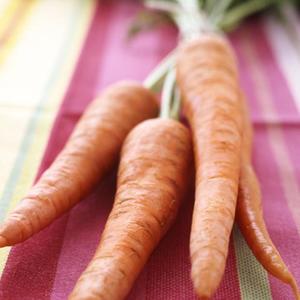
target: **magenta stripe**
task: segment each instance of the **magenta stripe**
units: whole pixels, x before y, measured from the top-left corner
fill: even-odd
[[[2,299],[49,299],[50,297],[58,259],[64,236],[65,229],[69,215],[64,215],[49,227],[27,241],[13,248],[10,253],[6,267],[3,274],[0,289]],[[74,74],[61,108],[54,124],[45,154],[39,170],[39,174],[48,167],[63,145],[78,118],[79,108],[82,110],[83,106],[91,99],[92,93],[96,84],[95,77],[97,70],[98,62],[101,58],[101,40],[105,35],[105,29],[103,17],[99,17],[101,8],[99,4],[94,17]]]
[[[165,27],[160,29],[142,33],[131,40],[126,40],[127,32],[129,25],[135,14],[142,7],[135,1],[113,1],[113,7],[106,9],[113,9],[112,19],[109,30],[107,42],[104,46],[104,57],[98,79],[98,90],[118,80],[129,79],[144,80],[157,63],[173,49],[176,47],[176,30],[172,27]]]
[[[255,165],[261,185],[263,197],[263,203],[265,219],[271,236],[287,264],[295,275],[299,283],[300,275],[300,259],[295,256],[300,246],[300,242],[297,229],[287,204],[280,178],[278,163],[275,159],[274,154],[270,146],[270,133],[273,131],[281,131],[289,144],[291,139],[291,127],[280,128],[280,123],[276,125],[262,125],[255,127],[255,143],[253,156]],[[264,76],[270,85],[269,88],[272,94],[277,111],[283,112],[277,118],[279,123],[280,118],[295,118],[295,105],[291,102],[287,103],[287,91],[278,90],[287,87],[279,73],[270,53],[264,53],[262,58],[261,56],[262,46],[266,52],[267,49],[263,35],[257,24],[251,23],[245,30],[237,33],[236,37],[238,41],[236,49],[239,59],[246,69],[251,70],[250,63],[251,62],[247,61],[241,48],[242,40],[248,38],[249,42],[255,49],[255,54],[260,58],[257,62],[260,68],[264,70]],[[256,91],[250,72],[242,80],[247,88],[247,94],[250,99],[254,113],[260,114],[264,119],[264,111],[259,112],[259,91]],[[272,293],[274,299],[292,299],[290,288],[274,279],[270,275],[270,281]],[[257,29],[253,33],[251,28]],[[245,36],[246,31],[251,34]],[[274,84],[278,79],[282,80]],[[268,55],[269,59],[264,56]],[[284,94],[285,98],[281,98]]]

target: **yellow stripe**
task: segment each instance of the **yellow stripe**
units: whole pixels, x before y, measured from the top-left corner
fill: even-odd
[[[20,0],[13,0],[9,1],[7,6],[4,9],[1,15],[0,16],[0,39],[3,33],[4,33],[14,17],[16,10],[18,10],[18,8],[20,4]]]
[[[66,57],[60,71],[52,88],[48,95],[49,99],[53,99],[47,111],[45,111],[39,120],[34,134],[34,138],[31,145],[20,175],[11,199],[8,211],[12,210],[31,185],[34,178],[43,153],[54,118],[72,75],[85,37],[94,11],[96,6],[96,1],[84,1],[84,5],[81,5],[82,8],[80,16],[82,18],[78,20],[74,29],[74,36],[72,41],[70,41],[72,47]],[[10,248],[5,248],[0,251],[0,277],[6,264],[6,263]]]
[[[0,65],[5,59],[9,53],[12,49],[17,40],[17,37],[21,34],[21,30],[24,26],[26,17],[28,17],[34,2],[33,0],[26,1],[26,5],[24,5],[24,0],[13,0],[8,2],[8,3],[0,17],[0,40],[6,32],[9,26],[15,25],[15,26],[5,44],[0,45]],[[10,248],[11,247],[0,250],[0,276],[4,266],[9,252]],[[15,24],[11,24],[14,20],[16,14],[20,6],[26,11],[22,13],[21,19]]]
[[[32,11],[34,4],[38,1],[34,0],[29,0],[25,1],[23,0],[22,5],[22,10],[23,10],[17,22],[14,26],[13,32],[11,32],[9,36],[3,45],[1,46],[0,51],[0,64],[4,63],[3,62],[9,54],[12,49],[16,43],[18,38],[22,32],[22,28],[23,29],[27,19],[30,15]],[[19,1],[14,1],[17,2]]]
[[[12,1],[8,0],[0,0],[0,21],[3,15],[3,11],[4,13],[7,7],[10,3]]]
[[[21,17],[15,25],[14,30],[9,34],[11,34],[5,43],[5,44],[1,45],[0,50],[0,64],[3,62],[13,48],[17,41],[18,36],[20,35],[25,24],[26,19],[27,19],[32,11],[33,5],[36,1],[34,0],[27,0],[24,6],[24,0],[21,5],[25,11],[23,12]],[[0,39],[7,29],[7,26],[11,26],[10,22],[13,22],[14,16],[20,5],[21,1],[16,0],[12,0],[6,8],[3,13],[0,17]],[[7,247],[0,251],[0,277],[4,267],[11,247]]]
[[[48,96],[48,99],[52,99],[51,107],[48,106],[48,110],[44,112],[34,134],[34,138],[24,164],[20,178],[16,186],[17,187],[11,199],[8,211],[11,211],[16,205],[22,196],[30,186],[33,180],[41,158],[43,153],[43,150],[48,138],[49,131],[54,120],[55,116],[65,92],[65,90],[71,78],[79,52],[82,45],[84,35],[85,35],[91,15],[94,2],[86,1],[88,4],[83,7],[82,20],[78,20],[77,28],[74,28],[75,36],[72,42],[72,48],[66,57],[64,64],[61,68],[59,74]]]
[[[4,20],[3,16],[8,14],[11,15],[16,13],[16,10],[20,9],[23,10],[21,20],[16,23],[13,32],[11,32],[12,36],[5,42],[9,42],[0,46],[0,64],[1,62],[1,57],[3,62],[5,58],[8,54],[12,53],[15,45],[18,40],[16,39],[21,35],[21,31],[25,29],[25,16],[27,20],[32,11],[33,5],[38,1],[28,0],[24,1],[20,0],[13,0],[8,5],[5,10],[5,14],[2,14],[2,20]],[[20,123],[19,131],[15,137],[16,138],[21,135],[22,126],[27,120],[28,112],[25,112],[22,116]],[[9,121],[8,115],[6,115],[4,119],[4,124],[12,125],[12,121]],[[12,99],[3,97],[3,89],[0,94],[1,96],[0,102],[4,99],[8,99],[10,103]],[[11,154],[15,152],[13,149],[10,153],[10,159],[7,160],[10,161],[13,155]],[[12,146],[16,146],[16,141],[19,139],[14,139]],[[1,176],[2,179],[6,177],[4,170]],[[0,191],[2,195],[3,184],[0,184]],[[3,114],[3,106],[0,106],[0,113]],[[4,65],[0,66],[0,70],[2,73]],[[1,155],[2,153],[5,151],[1,151]],[[0,132],[4,130],[2,129]]]

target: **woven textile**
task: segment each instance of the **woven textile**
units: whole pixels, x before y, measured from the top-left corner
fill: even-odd
[[[142,81],[156,64],[176,45],[177,33],[170,27],[142,34],[129,43],[126,39],[126,30],[131,19],[140,7],[135,1],[29,0],[0,0],[0,132],[1,140],[0,155],[0,216],[1,220],[12,210],[31,185],[35,177],[48,167],[62,147],[87,104],[106,86],[121,79],[134,79]],[[272,238],[290,269],[300,284],[300,164],[299,154],[300,144],[300,88],[299,81],[300,59],[300,21],[295,12],[287,11],[290,16],[288,24],[282,25],[272,16],[251,20],[229,36],[236,51],[240,68],[241,82],[246,94],[255,130],[255,143],[253,153],[253,161],[261,184],[265,219]],[[0,299],[10,300],[45,299],[66,299],[94,252],[112,204],[115,186],[115,171],[112,171],[87,198],[47,228],[25,242],[10,249],[0,249],[0,264],[2,275],[0,283]],[[193,202],[192,186],[183,203],[177,221],[155,251],[136,283],[129,298],[130,300],[151,299],[196,299],[189,276],[190,269],[188,244]],[[268,275],[256,261],[236,226],[233,231],[226,271],[223,281],[214,299],[243,299],[248,300],[273,299],[278,300],[293,299],[290,288]]]

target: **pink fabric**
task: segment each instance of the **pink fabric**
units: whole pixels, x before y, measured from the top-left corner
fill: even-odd
[[[300,274],[300,261],[296,254],[300,246],[300,241],[296,226],[294,222],[286,202],[286,197],[282,187],[278,169],[278,164],[274,158],[268,139],[268,131],[280,131],[284,138],[290,157],[293,161],[294,172],[296,172],[298,183],[300,178],[299,169],[299,156],[296,151],[300,144],[299,133],[299,123],[295,123],[295,119],[299,121],[299,116],[293,99],[287,86],[286,80],[280,70],[276,62],[268,41],[267,37],[259,21],[255,21],[250,23],[232,36],[232,40],[240,63],[241,81],[248,101],[255,127],[255,135],[253,157],[254,164],[262,189],[264,214],[267,226],[271,237],[289,268],[299,282]],[[271,115],[263,112],[258,105],[257,93],[253,84],[253,79],[249,73],[250,63],[242,55],[240,47],[242,37],[247,30],[249,37],[255,48],[255,52],[259,58],[259,63],[269,86],[271,93],[274,110]],[[286,285],[281,284],[278,280],[269,275],[273,299],[293,299],[290,288]],[[267,121],[270,118],[272,122]]]
[[[176,44],[176,31],[169,28],[143,34],[130,43],[124,41],[128,22],[139,7],[134,1],[99,1],[97,9],[73,76],[53,128],[46,152],[40,168],[39,174],[48,167],[64,144],[80,114],[91,99],[107,85],[121,79],[136,79],[142,81],[160,59],[168,53]],[[0,299],[65,299],[72,289],[76,281],[92,256],[98,242],[113,200],[115,183],[115,169],[86,199],[78,204],[73,210],[56,221],[49,227],[27,241],[13,248],[10,254],[0,285]],[[263,202],[266,220],[272,238],[296,277],[300,282],[300,260],[296,255],[300,248],[300,239],[290,213],[278,173],[277,164],[270,148],[268,132],[280,126],[264,123],[267,117],[258,104],[257,95],[254,91],[253,79],[249,73],[249,61],[244,57],[240,47],[242,35],[247,30],[249,40],[256,41],[255,48],[272,93],[276,115],[272,116],[277,120],[287,120],[280,128],[299,183],[300,179],[298,151],[300,143],[298,132],[298,123],[289,124],[288,119],[299,121],[299,116],[285,81],[272,54],[266,35],[259,22],[255,21],[232,35],[231,39],[235,47],[240,64],[242,84],[247,94],[252,115],[255,122],[255,136],[254,163],[262,186]],[[153,254],[133,289],[129,299],[196,299],[189,276],[190,267],[188,246],[193,200],[193,188],[191,187],[180,211],[177,221]],[[235,255],[231,244],[227,267],[223,281],[214,299],[240,299],[240,295]],[[292,299],[289,288],[270,277],[273,299]]]
[[[259,38],[260,43],[256,43],[257,52],[266,77],[270,80],[268,83],[275,109],[276,116],[278,120],[278,125],[273,126],[272,130],[280,131],[284,137],[284,141],[288,151],[289,156],[293,163],[293,171],[299,184],[300,183],[299,154],[294,151],[300,146],[299,126],[289,123],[281,125],[280,120],[299,118],[299,114],[296,108],[294,101],[288,88],[286,80],[275,63],[275,59],[271,50],[265,33],[258,24],[251,27],[253,37]],[[264,178],[273,178],[274,165],[265,168],[269,171],[269,176],[261,174],[261,182],[263,190],[265,203],[264,210],[268,227],[272,238],[287,265],[296,278],[300,278],[300,261],[296,254],[300,248],[300,241],[297,229],[292,219],[290,212],[286,209],[285,196],[279,198],[275,191],[274,187],[279,181],[272,180],[270,187],[268,189],[268,183],[264,184]],[[290,288],[286,285],[278,284],[277,280],[270,276],[270,280],[272,292],[279,300],[291,294]],[[255,156],[256,160],[266,158],[270,158],[267,151],[263,156],[261,151]],[[261,170],[264,162],[259,161],[258,165]],[[279,201],[277,205],[272,204],[275,200]],[[267,206],[269,200],[272,205]],[[270,192],[274,193],[271,198]]]

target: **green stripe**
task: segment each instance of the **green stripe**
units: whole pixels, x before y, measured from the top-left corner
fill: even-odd
[[[263,268],[252,253],[242,235],[239,229],[235,226],[233,231],[234,237],[234,242],[237,268],[240,286],[241,298],[247,300],[268,300],[272,298],[267,272]],[[244,31],[243,35],[238,40],[240,47],[241,54],[244,58],[247,63],[250,64],[254,62],[249,59],[247,52],[247,45],[255,42],[250,36],[246,36],[248,31]],[[254,77],[253,68],[249,68],[248,71]]]
[[[41,116],[46,103],[50,100],[48,96],[51,92],[50,92],[55,85],[59,72],[63,68],[65,59],[73,45],[72,41],[77,33],[74,29],[76,24],[77,23],[85,1],[77,1],[77,5],[78,4],[74,10],[68,29],[68,33],[59,51],[57,59],[53,65],[50,77],[46,83],[37,106],[31,117],[27,127],[19,149],[18,154],[13,167],[11,171],[10,175],[5,185],[5,188],[1,197],[0,202],[0,221],[4,218],[8,209],[11,199],[16,187],[16,185],[21,174],[21,171],[26,159],[28,152],[33,141],[36,128],[37,128],[39,119]]]
[[[241,297],[244,300],[268,300],[272,299],[268,278],[266,272],[256,259],[249,248],[236,224],[233,231],[234,237],[234,242],[238,274],[240,287]]]

